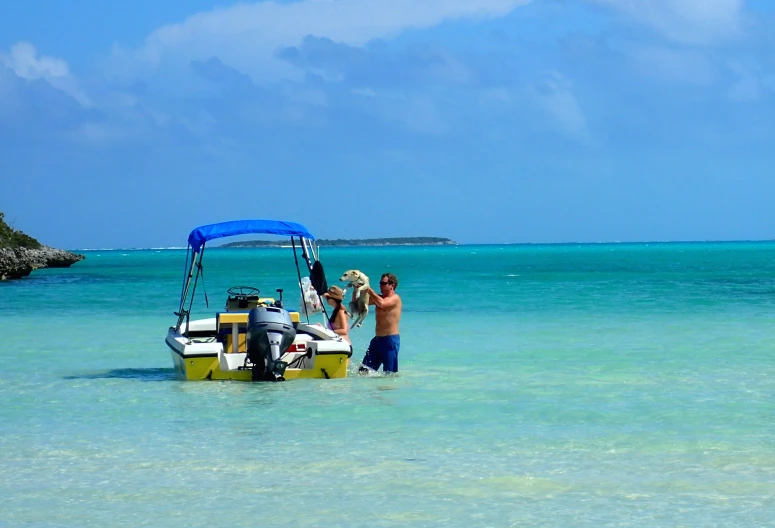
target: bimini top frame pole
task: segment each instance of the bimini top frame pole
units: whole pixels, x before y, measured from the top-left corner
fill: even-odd
[[[187,319],[187,311],[185,308],[185,303],[194,273],[198,259],[201,258],[202,253],[192,253],[190,246],[187,251],[187,255],[186,264],[184,270],[184,277],[183,288],[181,295],[179,310],[174,314],[178,316],[178,320],[174,330],[179,330],[184,319]],[[192,261],[189,267],[189,259]]]

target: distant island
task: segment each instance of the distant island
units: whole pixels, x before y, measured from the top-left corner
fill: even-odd
[[[336,247],[379,246],[411,246],[434,245],[456,245],[458,243],[448,238],[434,237],[395,237],[393,238],[346,239],[320,239],[316,241],[319,246]],[[227,243],[217,247],[226,248],[259,248],[280,247],[291,246],[291,240],[276,241],[278,240],[252,240]]]
[[[49,247],[42,244],[34,238],[8,225],[4,219],[4,213],[0,212],[0,280],[17,279],[28,276],[34,269],[49,268],[65,268],[85,258],[83,255]]]

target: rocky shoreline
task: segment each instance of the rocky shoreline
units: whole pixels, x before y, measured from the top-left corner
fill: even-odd
[[[28,276],[33,270],[45,268],[66,268],[77,262],[85,259],[84,255],[77,254],[67,251],[43,246],[39,249],[19,248],[0,248],[0,280],[17,279]]]

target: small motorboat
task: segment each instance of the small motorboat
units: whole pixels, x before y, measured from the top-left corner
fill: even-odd
[[[319,293],[328,289],[314,236],[303,226],[296,223],[271,220],[239,220],[197,227],[189,235],[183,285],[176,324],[169,329],[166,339],[178,375],[187,380],[285,381],[301,378],[346,378],[348,361],[352,354],[352,346],[329,328],[328,316]],[[302,302],[303,312],[286,309],[283,305],[283,290],[277,288],[278,298],[260,296],[258,288],[251,286],[236,286],[228,289],[225,307],[206,318],[192,320],[190,314],[197,283],[201,276],[205,245],[209,240],[245,234],[263,234],[289,236],[302,298],[306,295],[301,284],[311,283],[326,324],[311,323],[306,302]],[[302,277],[299,259],[307,269],[308,277]]]

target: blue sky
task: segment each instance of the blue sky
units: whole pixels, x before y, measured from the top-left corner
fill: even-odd
[[[301,222],[319,237],[447,236],[462,243],[772,239],[775,153],[775,5],[761,0],[305,0],[290,2],[136,1],[118,8],[106,2],[29,0],[5,9],[0,21],[0,208],[14,225],[49,245],[68,248],[180,246],[197,225],[242,218],[275,218]]]

